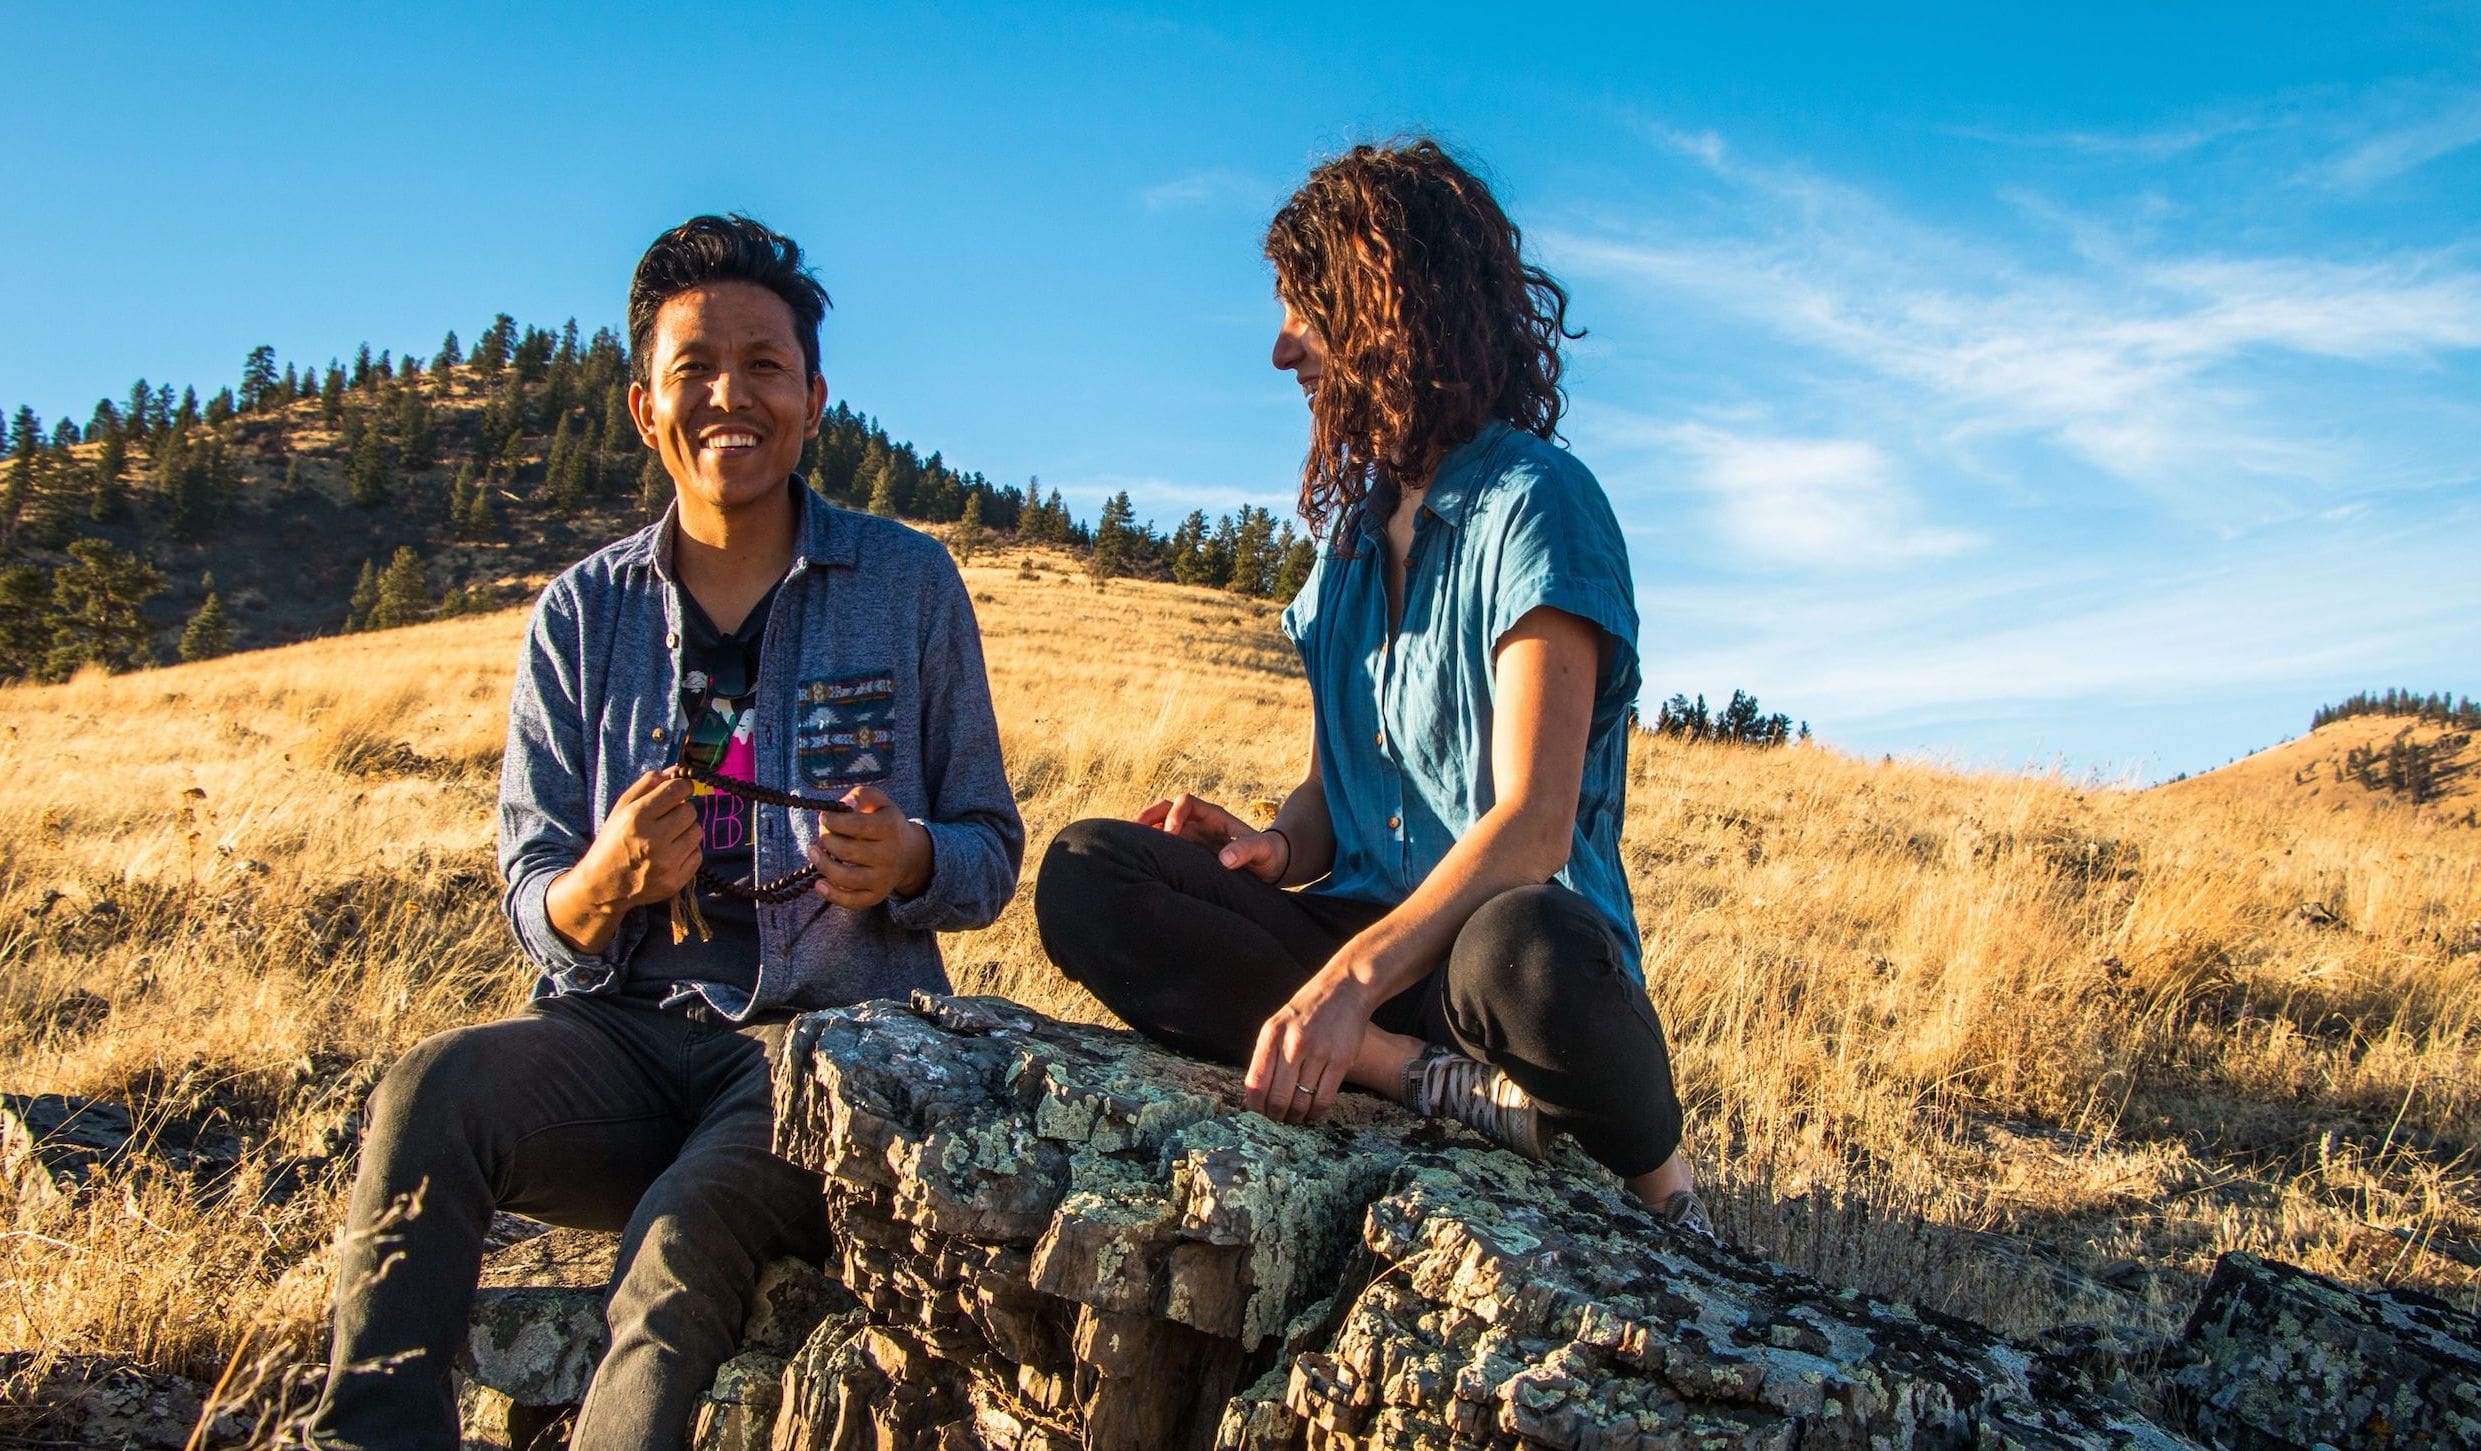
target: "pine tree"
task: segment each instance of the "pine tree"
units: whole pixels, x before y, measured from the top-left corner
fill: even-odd
[[[378,578],[376,601],[369,614],[369,627],[376,629],[390,628],[416,623],[429,617],[434,605],[422,560],[412,547],[397,548],[388,567]]]
[[[371,348],[366,341],[359,346],[352,367],[349,386],[356,391],[367,391],[375,382],[376,369]]]
[[[883,517],[894,517],[897,513],[896,466],[892,457],[882,462],[872,483],[866,512]]]
[[[466,466],[472,480],[463,511],[457,521],[468,538],[491,539],[496,533],[496,518],[492,487],[488,478],[471,475],[471,464]]]
[[[332,361],[325,374],[320,394],[322,420],[331,427],[338,423],[343,414],[342,400],[346,384],[345,375],[340,365]]]
[[[973,558],[987,546],[988,540],[983,524],[981,493],[967,493],[953,536],[952,549],[960,564],[970,564]]]
[[[193,543],[213,517],[206,452],[187,428],[176,428],[165,435],[158,448],[154,464],[153,487],[161,516],[169,521],[174,538]]]
[[[1192,586],[1212,582],[1205,570],[1206,561],[1204,551],[1207,525],[1204,511],[1198,510],[1185,517],[1173,533],[1167,548],[1168,563],[1173,579],[1179,584]]]
[[[53,574],[53,641],[45,662],[45,674],[63,679],[84,664],[99,663],[114,671],[152,664],[151,629],[143,614],[143,606],[163,589],[163,576],[151,566],[97,538],[74,540],[68,547],[70,559]]]
[[[41,445],[41,420],[29,405],[20,405],[12,420],[9,436],[9,462],[5,483],[0,485],[0,533],[13,530],[34,487],[37,455]]]
[[[218,391],[206,404],[203,417],[205,423],[211,426],[223,424],[235,416],[238,408],[234,394],[230,387]]]
[[[1271,592],[1277,563],[1274,541],[1274,522],[1270,511],[1244,504],[1239,512],[1226,587],[1233,592],[1249,597],[1263,597]]]
[[[194,387],[186,387],[183,391],[179,407],[170,420],[172,428],[194,427],[202,421],[202,410]]]
[[[1278,542],[1280,557],[1272,598],[1288,602],[1295,598],[1305,585],[1315,565],[1316,557],[1315,543],[1311,538],[1297,534],[1290,521],[1285,521]]]
[[[478,378],[488,381],[496,379],[509,360],[515,334],[514,319],[501,312],[478,340],[471,356],[472,367]]]
[[[251,349],[242,368],[238,400],[240,409],[245,412],[256,412],[274,402],[278,383],[274,350],[270,345],[263,344]]]
[[[0,678],[23,678],[41,673],[52,642],[54,604],[51,580],[41,568],[27,563],[0,568]]]
[[[1097,577],[1106,579],[1127,574],[1132,563],[1133,505],[1126,491],[1121,491],[1105,501],[1097,527],[1088,571]]]
[[[443,380],[447,380],[451,370],[461,365],[463,361],[461,346],[456,332],[451,328],[446,334],[441,347],[433,362],[432,373]]]
[[[396,422],[402,453],[399,466],[408,475],[417,474],[431,467],[437,460],[437,437],[433,411],[426,396],[419,391],[410,389],[404,393],[398,408]]]
[[[228,653],[231,647],[231,626],[215,590],[212,574],[202,576],[203,600],[184,628],[178,647],[180,659],[187,662],[209,659]]]
[[[673,492],[672,480],[658,453],[648,450],[639,472],[639,502],[643,516],[651,521],[661,514],[671,499]]]
[[[133,386],[127,410],[123,413],[123,427],[135,441],[144,442],[150,437],[149,417],[152,410],[153,391],[145,378],[140,378]]]
[[[583,501],[582,478],[576,466],[578,447],[569,416],[564,413],[559,417],[549,448],[546,469],[546,491],[554,507],[563,514],[573,513]]]
[[[372,561],[366,558],[348,602],[348,611],[345,628],[348,633],[370,628],[371,617],[377,606],[379,598],[379,573]]]
[[[389,474],[384,445],[375,429],[365,429],[353,447],[347,468],[348,494],[354,504],[365,509],[375,509],[386,502],[390,492]]]
[[[94,522],[107,523],[118,521],[126,513],[126,495],[121,481],[126,468],[126,444],[122,434],[116,430],[105,434],[90,475],[88,518]]]

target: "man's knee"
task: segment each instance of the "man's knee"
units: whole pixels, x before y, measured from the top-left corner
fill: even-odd
[[[430,1036],[401,1057],[384,1074],[371,1094],[365,1114],[371,1141],[378,1144],[393,1144],[410,1132],[435,1132],[467,1125],[478,1107],[493,1097],[492,1079],[503,1065],[488,1047],[487,1024],[449,1029]]]

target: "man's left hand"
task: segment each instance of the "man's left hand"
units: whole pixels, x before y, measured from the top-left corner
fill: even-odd
[[[856,786],[841,798],[854,809],[849,812],[818,812],[820,836],[808,849],[808,858],[820,875],[813,890],[835,905],[857,910],[873,907],[893,895],[916,896],[929,887],[933,864],[933,847],[927,828],[905,816],[890,798],[872,786]]]

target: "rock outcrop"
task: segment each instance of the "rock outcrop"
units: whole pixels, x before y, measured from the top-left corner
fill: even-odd
[[[1830,1288],[1681,1233],[1637,1210],[1605,1173],[1573,1154],[1538,1167],[1370,1099],[1348,1098],[1324,1125],[1290,1128],[1239,1111],[1236,1075],[1154,1050],[1127,1034],[1060,1024],[998,999],[919,999],[815,1015],[799,1024],[778,1075],[779,1150],[824,1174],[844,1280],[863,1312],[827,1322],[786,1368],[773,1447],[964,1446],[1011,1448],[1594,1446],[1786,1447],[1928,1441],[2054,1447],[2184,1444],[2179,1437],[2082,1391],[2030,1353],[1976,1327]]]
[[[484,1263],[466,1342],[459,1354],[460,1397],[469,1445],[524,1448],[561,1423],[580,1401],[609,1342],[602,1301],[616,1261],[618,1236],[563,1229],[540,1230],[492,1252]],[[738,1357],[726,1366],[708,1400],[735,1410],[740,1420],[772,1426],[777,1384],[788,1359],[829,1315],[854,1309],[853,1298],[817,1267],[788,1257],[763,1268]],[[764,1433],[749,1445],[766,1446]]]
[[[1934,1445],[2040,1448],[2181,1447],[2481,1445],[2481,1322],[2421,1296],[2367,1296],[2290,1268],[2227,1255],[2185,1336],[2074,1326],[2030,1347],[1961,1321],[1822,1284],[1656,1222],[1570,1146],[1537,1165],[1365,1097],[1347,1097],[1325,1124],[1288,1128],[1240,1110],[1236,1074],[1160,1052],[1125,1033],[1058,1023],[1000,999],[919,997],[809,1016],[791,1034],[777,1076],[778,1150],[821,1173],[840,1256],[827,1272],[775,1266],[744,1348],[711,1388],[696,1436],[698,1451],[1066,1451],[1075,1447],[1288,1451],[1292,1448],[1793,1448]],[[2185,1419],[2165,1427],[2135,1410],[2132,1376]]]
[[[0,1094],[0,1174],[32,1201],[49,1204],[75,1198],[111,1174],[132,1171],[177,1174],[209,1185],[229,1175],[241,1159],[241,1143],[229,1130],[185,1118],[169,1118],[142,1124],[127,1106],[100,1099],[57,1094]]]
[[[2414,1292],[2362,1293],[2293,1267],[2234,1252],[2219,1259],[2184,1333],[2188,1363],[2175,1375],[2197,1429],[2218,1444],[2247,1448],[2328,1445],[2383,1447],[2481,1447],[2481,1319]]]

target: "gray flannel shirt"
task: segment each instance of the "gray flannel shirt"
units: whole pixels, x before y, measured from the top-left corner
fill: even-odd
[[[755,1010],[820,1007],[949,987],[935,933],[987,926],[1009,902],[1022,861],[1024,831],[1003,769],[974,610],[956,567],[940,543],[892,521],[831,507],[797,482],[798,551],[773,603],[761,650],[754,746],[761,784],[823,796],[870,783],[928,829],[935,853],[932,879],[923,893],[854,912],[811,894],[759,910],[761,958],[754,995],[701,983],[714,1009],[739,1020]],[[572,566],[551,583],[536,605],[514,685],[497,821],[505,914],[524,953],[540,971],[536,996],[616,990],[644,933],[670,930],[664,906],[631,910],[604,952],[579,953],[549,925],[544,897],[552,881],[580,859],[620,793],[643,774],[675,760],[681,728],[678,599],[672,569],[673,513]],[[818,832],[814,813],[756,805],[756,875],[768,880],[799,867]]]

